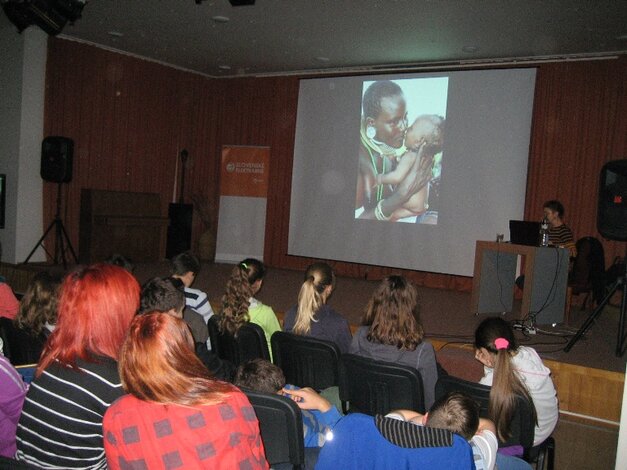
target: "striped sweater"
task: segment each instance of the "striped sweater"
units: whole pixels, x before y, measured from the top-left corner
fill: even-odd
[[[31,384],[25,400],[17,431],[17,458],[42,468],[57,469],[104,469],[106,465],[102,434],[102,419],[109,405],[124,393],[121,385],[116,362],[109,358],[99,357],[97,363],[89,363],[81,360],[77,361],[79,371],[64,367],[57,363],[50,366]]]

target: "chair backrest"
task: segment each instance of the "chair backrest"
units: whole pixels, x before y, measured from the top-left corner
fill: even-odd
[[[349,402],[348,412],[359,412],[370,415],[385,414],[394,409],[408,409],[424,413],[424,396],[422,379],[419,372],[413,367],[380,361],[349,354],[343,354],[340,359],[339,395],[343,403]]]
[[[267,461],[272,466],[282,463],[290,463],[296,468],[302,468],[305,459],[303,425],[301,412],[297,405],[291,399],[275,394],[268,394],[243,388],[243,389],[254,409],[258,419]]]
[[[0,335],[4,344],[3,349],[5,357],[14,365],[33,364],[38,362],[45,343],[45,338],[42,334],[38,337],[30,334],[25,330],[15,327],[12,320],[2,317],[0,319]]]
[[[36,468],[24,462],[19,461],[8,457],[0,456],[0,470],[27,470]]]
[[[334,342],[283,332],[275,332],[271,339],[274,363],[281,368],[286,378],[286,383],[295,385],[299,387],[310,387],[316,390],[322,390],[339,384],[339,364],[341,352]]]
[[[242,363],[252,359],[259,358],[270,360],[270,356],[264,331],[260,326],[253,323],[247,323],[240,328],[235,336],[227,332],[220,332],[218,324],[218,318],[214,315],[208,321],[208,329],[212,350],[222,359],[230,360],[237,367]]]
[[[525,450],[530,449],[533,445],[535,426],[533,419],[533,403],[528,401],[525,397],[519,396],[517,400],[517,406],[510,424],[511,437],[505,442],[499,441],[499,447],[521,445]],[[471,397],[480,405],[480,417],[489,418],[488,407],[491,387],[468,381],[451,376],[443,376],[438,379],[435,390],[435,396],[436,400],[450,392],[461,392]]]
[[[595,301],[599,302],[604,297],[604,290],[606,282],[605,277],[605,262],[603,246],[599,240],[593,237],[583,237],[576,242],[576,247],[577,253],[570,276],[569,285],[573,288],[573,293],[577,294],[583,292],[592,291]]]

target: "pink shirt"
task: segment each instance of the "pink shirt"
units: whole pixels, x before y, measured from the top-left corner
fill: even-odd
[[[14,319],[18,313],[19,307],[19,301],[18,301],[9,285],[4,282],[0,282],[0,317],[5,317],[10,319]]]

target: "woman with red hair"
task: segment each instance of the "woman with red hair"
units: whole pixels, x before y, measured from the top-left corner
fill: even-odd
[[[117,356],[129,326],[138,309],[140,286],[130,273],[119,267],[107,264],[96,264],[69,274],[62,284],[59,300],[57,326],[46,342],[36,372],[36,376],[27,393],[17,432],[17,458],[39,467],[97,469],[106,468],[102,434],[102,419],[108,406],[123,394],[117,367]]]
[[[248,469],[268,469],[255,412],[245,395],[232,385],[214,379],[194,353],[194,340],[184,320],[165,313],[150,313],[135,317],[121,351],[119,368],[124,390],[129,393],[117,401],[106,411],[103,423],[104,441],[108,465],[112,469],[136,468],[159,469],[175,468]]]

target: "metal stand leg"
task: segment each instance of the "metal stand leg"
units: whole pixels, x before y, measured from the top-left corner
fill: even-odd
[[[67,262],[65,254],[66,245],[72,255],[75,263],[78,263],[78,259],[62,221],[60,216],[61,212],[61,183],[58,183],[57,192],[57,204],[55,217],[42,236],[35,245],[23,263],[24,264],[28,263],[38,247],[42,247],[48,256],[52,257],[54,264],[59,264],[59,260],[61,260],[65,270],[67,267]],[[52,256],[46,249],[43,242],[54,226],[55,230],[55,243],[54,256]]]
[[[624,333],[627,298],[627,287],[626,283],[627,273],[627,267],[624,275],[618,278],[612,286],[609,292],[597,307],[590,315],[582,326],[572,338],[564,349],[567,353],[588,330],[607,304],[616,291],[621,287],[622,291],[620,310],[619,324],[617,336],[617,342],[615,355],[620,358],[625,352],[625,347],[626,337]]]

